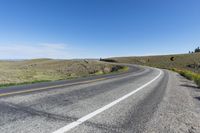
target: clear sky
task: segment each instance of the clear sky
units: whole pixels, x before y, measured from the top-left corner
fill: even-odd
[[[37,58],[94,58],[118,56],[128,56],[153,55],[162,54],[185,53],[200,45],[200,0],[0,0],[0,59],[14,59]]]

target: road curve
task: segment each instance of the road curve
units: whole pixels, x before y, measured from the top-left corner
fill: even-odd
[[[25,86],[12,87],[0,90],[0,129],[1,133],[54,133],[70,132],[71,133],[104,133],[141,132],[145,132],[148,122],[153,119],[155,113],[158,109],[161,102],[162,101],[167,89],[170,74],[168,71],[147,67],[141,67],[134,65],[130,65],[130,70],[125,73],[90,77],[68,81],[61,81],[50,83],[42,83],[33,85]]]

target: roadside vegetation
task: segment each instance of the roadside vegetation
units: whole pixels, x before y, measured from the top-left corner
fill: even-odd
[[[192,71],[185,70],[181,70],[177,69],[176,70],[175,68],[171,70],[174,71],[178,73],[184,77],[190,80],[193,80],[198,86],[200,89],[200,74],[192,72]]]
[[[12,61],[0,61],[0,87],[4,87],[22,84],[28,84],[32,83],[43,82],[61,80],[71,79],[80,77],[84,77],[92,75],[106,74],[114,72],[118,72],[125,71],[127,68],[123,66],[108,64],[108,63],[90,60],[64,60],[42,59],[34,59],[34,60]]]
[[[150,56],[132,57],[120,57],[105,59],[100,59],[102,60],[110,62],[126,63],[130,63],[134,64],[143,65],[160,68],[165,69],[173,70],[179,73],[183,76],[191,80],[194,80],[200,88],[200,49],[199,47],[192,51],[191,51],[187,54],[166,55],[154,56]]]

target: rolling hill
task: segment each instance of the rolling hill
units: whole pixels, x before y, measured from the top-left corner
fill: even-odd
[[[20,84],[27,83],[31,83],[47,81],[51,81],[68,79],[93,75],[103,74],[117,71],[123,68],[122,66],[108,64],[108,63],[101,62],[93,60],[64,60],[42,59],[34,59],[32,60],[28,60],[4,61],[0,61],[0,86],[6,86]]]
[[[184,54],[166,55],[150,56],[132,57],[117,57],[106,59],[108,60],[112,60],[112,62],[125,63],[129,63],[143,65],[155,67],[162,68],[170,69],[174,68],[184,70],[189,70],[198,73],[200,73],[200,53],[193,53],[189,54]]]

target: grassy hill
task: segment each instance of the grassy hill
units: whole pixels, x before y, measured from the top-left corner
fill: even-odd
[[[152,56],[134,57],[118,57],[114,58],[104,59],[103,60],[111,62],[125,63],[129,63],[143,65],[161,68],[168,69],[175,71],[179,73],[183,76],[190,80],[193,80],[200,88],[200,53],[193,53],[189,54],[185,54],[169,55]]]
[[[133,57],[121,57],[111,58],[109,59],[114,61],[112,62],[130,63],[142,65],[150,66],[154,67],[170,69],[174,68],[184,70],[188,70],[192,71],[196,73],[200,73],[200,53],[193,53],[189,54],[185,54],[169,55],[151,56]],[[174,57],[174,59],[172,62],[171,58]]]
[[[34,59],[34,60],[12,61],[0,61],[0,86],[14,85],[17,84],[30,83],[46,81],[51,81],[81,77],[85,76],[101,74],[108,73],[116,71],[120,71],[123,67],[119,66],[108,64],[102,62],[89,60],[63,60],[41,59]]]

